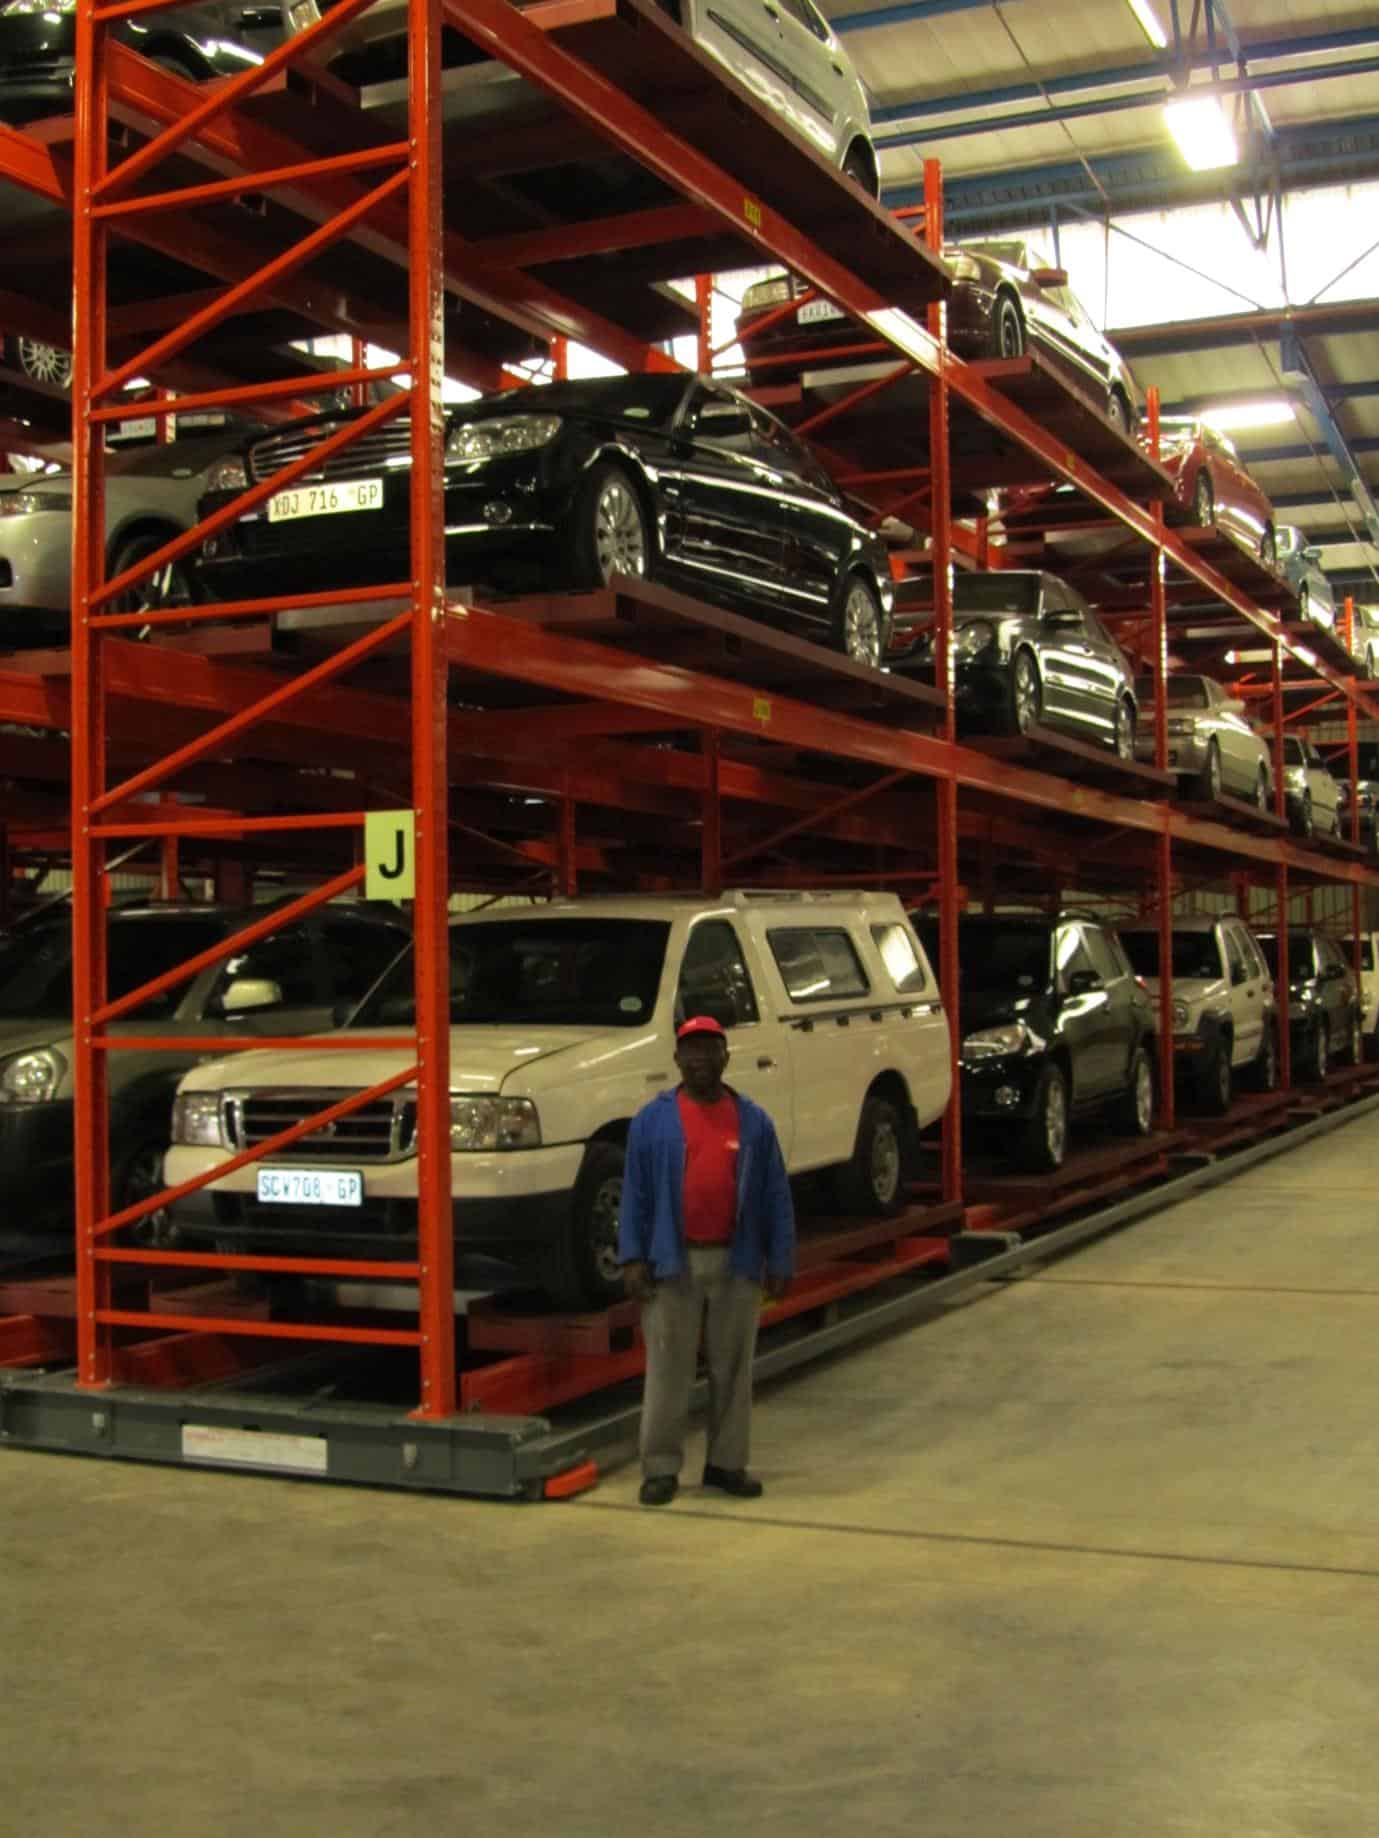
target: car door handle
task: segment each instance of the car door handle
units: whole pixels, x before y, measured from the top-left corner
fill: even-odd
[[[774,1069],[776,1062],[771,1056],[759,1056],[756,1062],[757,1068],[761,1070],[767,1070]]]

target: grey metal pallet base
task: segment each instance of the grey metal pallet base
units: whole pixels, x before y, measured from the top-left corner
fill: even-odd
[[[318,1357],[276,1376],[271,1390],[248,1393],[210,1387],[182,1392],[120,1386],[100,1393],[78,1388],[72,1371],[0,1373],[0,1447],[295,1476],[344,1483],[512,1499],[542,1498],[546,1482],[608,1452],[634,1444],[639,1420],[639,1383],[565,1409],[557,1421],[472,1414],[436,1421],[416,1421],[394,1406],[322,1400],[323,1365]],[[1013,1245],[998,1235],[973,1248],[987,1252],[938,1279],[899,1279],[783,1325],[758,1352],[754,1370],[759,1383],[943,1311],[974,1288],[1002,1281],[1378,1110],[1377,1094],[1289,1127],[1245,1149],[1218,1157],[1184,1156],[1167,1179],[1033,1239]],[[693,1397],[696,1410],[707,1401],[703,1382]]]

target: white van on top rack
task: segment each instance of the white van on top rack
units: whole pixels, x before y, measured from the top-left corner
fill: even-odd
[[[791,1173],[833,1169],[836,1201],[848,1212],[885,1215],[904,1205],[906,1163],[918,1132],[942,1114],[951,1093],[950,1042],[935,975],[897,897],[881,892],[734,892],[722,894],[568,899],[465,916],[453,925],[450,952],[453,1215],[458,1248],[534,1273],[559,1306],[604,1306],[621,1295],[615,1243],[626,1131],[636,1110],[675,1080],[674,1029],[687,1015],[711,1014],[726,1027],[731,1056],[727,1079],[771,1113]],[[307,1255],[401,1257],[416,1239],[416,1092],[402,1089],[174,1204],[171,1221],[184,1241]],[[199,1066],[181,1081],[165,1174],[170,1186],[198,1176],[325,1108],[406,1068],[408,1055],[369,1042],[414,1025],[411,953],[390,969],[346,1024],[359,1037],[357,1050],[249,1052]]]

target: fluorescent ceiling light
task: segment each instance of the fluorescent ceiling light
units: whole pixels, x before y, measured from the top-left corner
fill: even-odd
[[[1239,159],[1237,143],[1219,99],[1212,94],[1170,101],[1164,105],[1166,123],[1189,169],[1198,172],[1235,166]]]
[[[1281,400],[1226,405],[1216,408],[1207,407],[1201,411],[1200,419],[1220,431],[1226,432],[1267,428],[1288,423],[1295,419],[1295,412],[1291,403]]]
[[[1128,0],[1129,7],[1151,44],[1160,49],[1166,49],[1168,42],[1167,37],[1159,21],[1149,0]]]

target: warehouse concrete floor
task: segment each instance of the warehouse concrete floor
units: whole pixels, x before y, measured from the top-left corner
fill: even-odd
[[[907,1838],[1360,1838],[1376,1825],[1379,1649],[1379,1202],[1374,1175],[1378,1122],[1363,1121],[922,1327],[773,1388],[758,1405],[756,1461],[769,1493],[753,1506],[687,1492],[667,1511],[639,1509],[630,1467],[569,1506],[513,1507],[13,1453],[0,1454],[3,1828],[96,1838],[148,1828],[173,1838],[415,1834],[595,1835],[905,1834]]]

